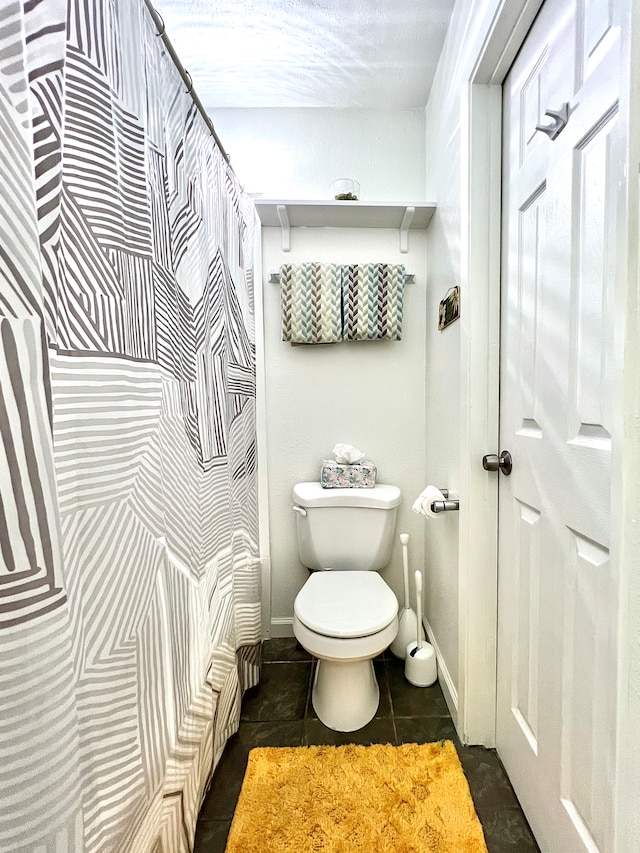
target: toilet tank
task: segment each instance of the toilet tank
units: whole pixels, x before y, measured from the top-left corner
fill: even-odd
[[[396,509],[401,500],[400,489],[396,486],[379,484],[371,489],[344,488],[324,489],[319,482],[296,483],[293,490],[293,495],[300,560],[304,565],[313,570],[329,568],[336,570],[380,570],[389,563],[395,527]]]

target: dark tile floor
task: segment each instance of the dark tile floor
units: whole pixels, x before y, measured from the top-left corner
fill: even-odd
[[[339,733],[325,727],[317,718],[310,700],[313,663],[309,655],[291,639],[275,639],[264,642],[262,675],[260,684],[245,694],[239,731],[228,741],[201,810],[196,834],[195,853],[223,853],[227,836],[244,775],[249,749],[260,746],[292,746],[321,744],[429,742],[447,738],[455,743],[468,781],[478,816],[483,826],[489,853],[540,853],[500,762],[494,750],[462,746],[458,739],[439,685],[428,688],[413,688],[404,677],[404,662],[396,659],[389,653],[374,662],[381,695],[380,704],[375,718],[363,729],[349,733]]]

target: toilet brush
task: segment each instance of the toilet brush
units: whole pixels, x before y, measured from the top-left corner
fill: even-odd
[[[399,623],[398,632],[390,647],[392,654],[401,659],[405,658],[407,646],[416,635],[419,623],[422,639],[424,635],[421,625],[418,621],[416,613],[410,606],[408,554],[409,534],[403,533],[399,537],[402,545],[404,596],[404,607],[399,617]]]
[[[405,676],[412,685],[419,687],[431,686],[437,680],[437,667],[435,653],[433,646],[422,639],[422,574],[418,569],[415,573],[417,607],[417,619],[421,629],[416,631],[416,640],[407,644],[405,662]]]

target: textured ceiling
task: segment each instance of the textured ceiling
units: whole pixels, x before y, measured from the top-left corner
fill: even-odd
[[[168,36],[194,82],[196,91],[206,109],[234,107],[310,107],[392,109],[418,108],[425,106],[454,0],[154,0],[165,22]]]

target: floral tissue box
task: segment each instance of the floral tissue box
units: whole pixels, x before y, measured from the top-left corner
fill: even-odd
[[[365,461],[356,464],[340,463],[333,460],[323,460],[321,471],[321,487],[326,488],[374,488],[376,480],[376,467],[371,462]]]

